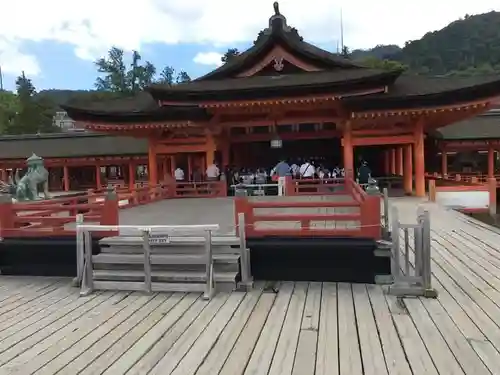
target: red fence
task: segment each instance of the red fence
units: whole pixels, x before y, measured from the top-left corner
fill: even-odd
[[[95,223],[106,225],[118,225],[118,202],[116,194],[112,192],[106,196],[100,193],[101,200],[96,200],[98,195],[75,196],[35,202],[25,202],[13,203],[10,196],[0,196],[0,237],[34,237],[75,235],[75,226],[77,214],[82,214],[84,222]],[[105,232],[104,236],[114,235],[115,233]]]
[[[57,198],[43,201],[13,203],[10,196],[0,196],[0,237],[13,237],[62,236],[75,234],[75,227],[76,217],[80,212],[87,223],[99,223],[105,225],[118,225],[118,209],[127,208],[146,204],[165,199],[200,197],[219,197],[226,196],[226,186],[225,181],[208,182],[159,184],[154,186],[142,186],[131,189],[124,187],[119,187],[110,196],[106,189],[90,190],[84,195]],[[104,235],[113,235],[116,233],[107,233]]]
[[[345,178],[313,179],[297,179],[287,178],[285,188],[286,194],[287,196],[308,195],[323,195],[346,194],[344,189],[345,183]]]
[[[309,236],[313,235],[335,237],[341,236],[356,237],[363,237],[381,239],[381,200],[379,195],[369,195],[357,184],[352,179],[346,178],[344,185],[344,192],[345,200],[322,200],[302,202],[294,200],[270,201],[254,201],[244,197],[235,198],[235,210],[236,224],[238,220],[238,214],[243,213],[245,221],[245,230],[247,237],[278,236],[282,235],[297,236]],[[262,209],[275,210],[289,209],[294,213],[262,213],[257,211]],[[313,209],[316,213],[297,213],[303,209]],[[286,228],[274,226],[277,222],[288,223]],[[262,223],[268,223],[267,227],[262,228]]]

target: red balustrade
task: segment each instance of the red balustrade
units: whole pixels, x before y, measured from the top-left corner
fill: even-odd
[[[235,220],[238,224],[238,214],[243,213],[245,220],[245,230],[247,237],[278,236],[309,236],[313,235],[335,237],[365,237],[377,239],[381,239],[381,212],[380,207],[381,201],[379,195],[369,195],[357,184],[352,179],[347,178],[344,183],[346,200],[337,200],[297,201],[288,199],[284,200],[266,201],[252,200],[245,197],[235,197]],[[262,228],[262,223],[275,223],[277,222],[295,224],[293,228],[285,228],[272,225]],[[275,213],[260,213],[256,211],[263,209],[273,210],[288,209],[294,212],[289,214]],[[316,213],[297,213],[302,209],[315,209]],[[350,211],[339,213],[326,213],[330,209],[340,208],[340,211]],[[334,223],[333,228],[326,223]]]

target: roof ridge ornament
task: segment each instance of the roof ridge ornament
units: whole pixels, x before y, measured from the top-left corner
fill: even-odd
[[[268,35],[273,33],[273,31],[280,31],[289,32],[293,29],[287,25],[287,21],[285,16],[280,13],[279,6],[279,4],[276,0],[273,5],[274,9],[274,15],[270,17],[269,22],[269,26],[268,28],[264,30],[264,34]],[[282,30],[278,30],[278,28],[280,29]]]

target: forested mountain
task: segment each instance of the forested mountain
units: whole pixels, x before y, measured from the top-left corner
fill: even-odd
[[[429,32],[420,39],[407,42],[403,48],[398,50],[392,46],[379,46],[367,51],[353,51],[352,58],[362,60],[367,57],[373,57],[397,61],[407,66],[410,71],[417,74],[436,75],[458,75],[467,76],[500,73],[500,12],[493,12],[471,16],[467,15],[438,31]]]

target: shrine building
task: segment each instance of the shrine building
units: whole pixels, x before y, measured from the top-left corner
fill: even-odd
[[[384,173],[403,175],[405,193],[425,196],[425,159],[440,152],[442,173],[448,173],[448,154],[459,151],[481,149],[488,153],[488,175],[494,173],[494,153],[500,145],[500,134],[475,140],[463,140],[457,135],[446,141],[442,136],[453,123],[466,124],[478,115],[489,111],[500,95],[500,77],[434,78],[408,75],[401,70],[378,70],[367,68],[305,42],[296,29],[290,26],[275,4],[275,14],[270,18],[268,27],[261,31],[252,47],[213,71],[193,81],[172,86],[155,84],[135,96],[86,104],[75,102],[62,106],[69,116],[93,133],[75,136],[90,149],[99,149],[93,155],[84,157],[88,174],[95,175],[95,183],[100,186],[102,167],[109,164],[125,167],[129,185],[134,183],[137,175],[137,165],[146,165],[148,184],[158,184],[180,164],[191,174],[192,170],[217,162],[222,166],[251,166],[268,166],[286,155],[301,155],[305,147],[321,153],[327,158],[336,158],[347,171],[353,172],[357,166],[357,149],[377,146],[377,163],[383,166]],[[63,179],[66,189],[69,185],[67,166],[79,165],[74,158],[66,156]],[[437,150],[430,156],[426,150],[430,142],[425,142],[426,136],[436,140]],[[2,158],[0,168],[10,167]],[[76,152],[66,145],[68,155]],[[120,152],[113,150],[117,145],[120,139]],[[101,157],[116,154],[110,160]]]

